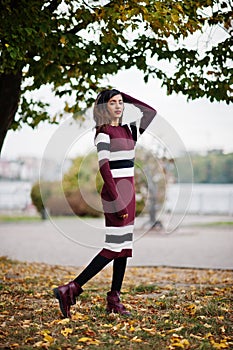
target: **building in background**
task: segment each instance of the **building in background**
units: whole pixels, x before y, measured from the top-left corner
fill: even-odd
[[[33,157],[20,157],[16,159],[0,159],[0,213],[8,214],[19,213],[23,213],[31,215],[35,215],[36,211],[32,204],[30,195],[32,186],[35,182],[39,181],[39,176],[41,161],[39,158]],[[49,159],[45,160],[46,164],[46,180],[51,181],[55,181],[61,179],[61,172],[53,160]],[[71,163],[70,159],[65,161],[64,172],[68,169]]]

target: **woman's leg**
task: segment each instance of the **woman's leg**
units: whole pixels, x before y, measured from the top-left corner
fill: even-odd
[[[75,282],[81,286],[82,286],[98,273],[113,259],[109,259],[99,254],[90,262],[90,264],[74,279],[74,283]]]
[[[120,292],[125,273],[127,261],[127,258],[125,257],[120,257],[122,258],[118,258],[114,259],[113,266],[113,273],[111,290]]]
[[[104,268],[112,259],[107,259],[109,258],[104,257],[99,253],[81,273],[81,274],[77,276],[74,280],[65,285],[54,288],[54,296],[58,299],[61,311],[64,317],[71,317],[70,311],[70,307],[76,303],[76,297],[80,295],[83,291],[81,287],[82,286]]]
[[[124,306],[120,301],[120,292],[125,272],[127,260],[127,258],[116,258],[115,260],[114,258],[113,269],[113,275],[112,282],[111,291],[107,293],[107,312],[111,313],[112,312],[122,314],[120,315],[130,316],[130,312],[126,310]]]

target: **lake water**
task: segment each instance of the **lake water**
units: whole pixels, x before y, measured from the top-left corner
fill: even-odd
[[[183,211],[186,204],[188,213],[197,214],[222,214],[233,215],[233,184],[173,184],[168,186],[167,193],[166,210],[172,210],[175,212]]]
[[[165,211],[171,211],[177,213],[187,211],[193,214],[216,214],[233,215],[233,184],[172,184],[167,187],[166,196],[166,201],[164,205]],[[18,181],[0,181],[0,211],[8,211],[15,210],[24,211],[31,207],[31,202],[30,193],[32,184],[30,182]]]
[[[24,210],[29,206],[31,205],[31,199],[30,194],[32,185],[30,182],[26,181],[0,181],[0,210],[4,211],[5,210]]]

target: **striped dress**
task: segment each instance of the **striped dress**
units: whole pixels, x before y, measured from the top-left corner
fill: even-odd
[[[101,130],[95,138],[95,144],[97,148],[99,167],[104,183],[101,193],[102,202],[105,218],[105,244],[100,254],[108,258],[127,257],[132,257],[133,234],[135,215],[135,195],[134,172],[135,147],[137,139],[137,134],[141,134],[149,124],[156,113],[154,109],[152,114],[145,114],[143,122],[143,127],[138,130],[135,123],[116,126],[108,125],[103,126]],[[128,214],[128,217],[123,219],[120,215]]]

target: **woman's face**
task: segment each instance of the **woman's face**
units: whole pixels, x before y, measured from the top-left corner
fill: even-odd
[[[124,111],[124,106],[123,99],[121,94],[120,94],[113,96],[107,103],[107,109],[110,115],[112,122],[118,122],[120,117],[122,117],[123,109]]]

